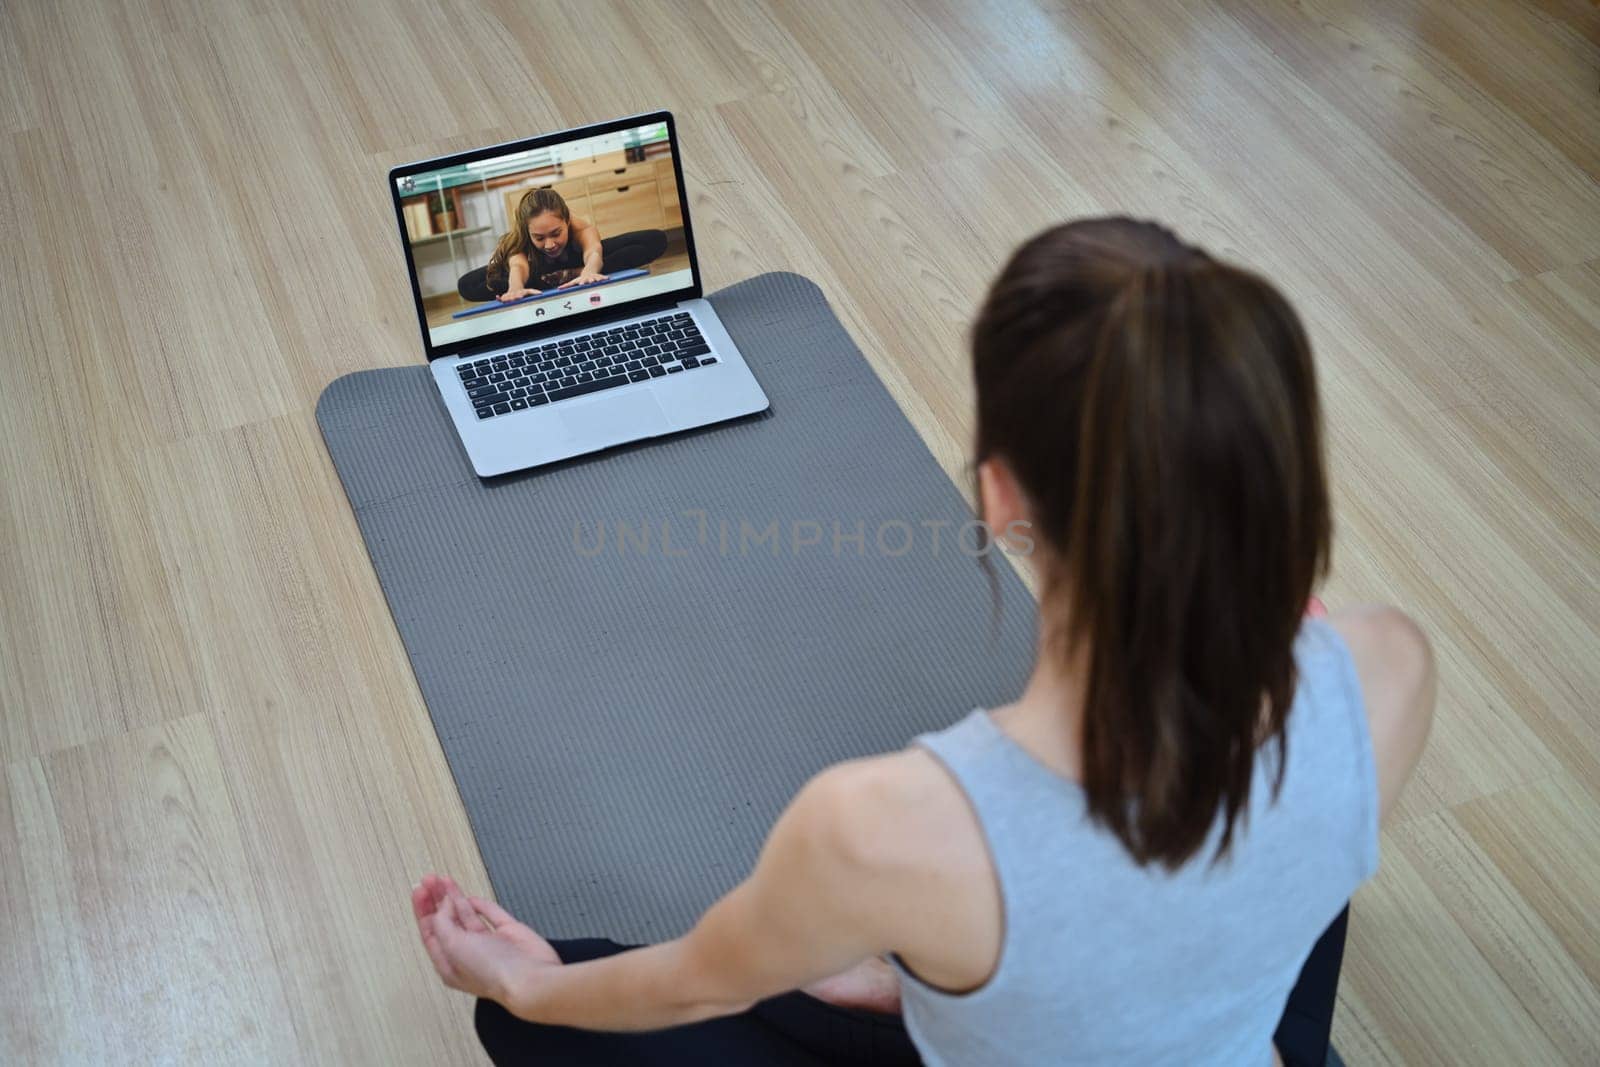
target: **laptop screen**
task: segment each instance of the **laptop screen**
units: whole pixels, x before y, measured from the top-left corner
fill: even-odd
[[[654,120],[597,134],[585,131],[532,148],[394,176],[395,196],[430,349],[454,348],[465,342],[493,341],[498,335],[693,287],[694,275],[675,166],[675,147],[668,121]]]

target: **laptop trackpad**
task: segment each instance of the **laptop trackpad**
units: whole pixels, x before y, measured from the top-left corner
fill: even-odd
[[[666,430],[668,422],[652,392],[641,390],[630,390],[618,394],[577,399],[561,404],[558,409],[564,428],[574,444],[585,449],[602,447],[660,434]]]

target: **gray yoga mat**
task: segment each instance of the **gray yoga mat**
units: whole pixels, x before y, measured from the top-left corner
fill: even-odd
[[[946,727],[974,706],[991,706],[1017,696],[1033,660],[1034,602],[1005,559],[994,556],[1003,610],[993,629],[988,581],[973,554],[972,512],[862,356],[816,286],[799,275],[773,272],[709,296],[772,403],[762,415],[485,481],[471,470],[425,366],[355,372],[328,385],[316,413],[465,805],[498,901],[547,936],[650,942],[676,936],[748,872],[773,821],[806,778],[834,761],[903,747],[915,733]]]

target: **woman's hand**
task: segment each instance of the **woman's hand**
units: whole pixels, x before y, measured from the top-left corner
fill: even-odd
[[[491,901],[464,895],[451,878],[428,874],[412,891],[412,903],[423,945],[445,985],[471,995],[506,1003],[518,997],[549,968],[563,966],[559,957],[547,941]]]
[[[870,957],[849,970],[803,987],[803,992],[831,1004],[843,1007],[895,1014],[901,1012],[899,974],[881,957]]]
[[[510,289],[505,292],[497,296],[496,299],[501,302],[509,302],[517,300],[527,296],[535,295],[537,291],[518,286]]]
[[[591,283],[609,280],[609,276],[596,272],[585,270],[576,277],[561,284],[558,288],[563,289]]]

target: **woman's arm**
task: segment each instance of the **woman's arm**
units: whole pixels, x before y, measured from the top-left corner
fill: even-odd
[[[1372,604],[1341,609],[1327,618],[1345,640],[1353,659],[1366,710],[1377,773],[1381,823],[1386,825],[1396,807],[1400,793],[1413,774],[1429,736],[1436,698],[1437,678],[1432,644],[1416,622],[1397,608]]]
[[[507,259],[509,283],[507,289],[496,298],[503,300],[517,299],[528,294],[525,286],[531,267],[528,259],[523,253],[514,253]]]
[[[580,225],[574,225],[574,234],[579,243],[582,254],[583,263],[580,276],[591,276],[600,275],[603,262],[603,252],[601,238],[597,228],[591,221],[583,220]]]
[[[871,761],[856,761],[824,770],[803,789],[776,824],[750,877],[711,907],[689,933],[675,940],[596,960],[539,970],[528,977],[527,988],[511,991],[505,1007],[528,1021],[601,1030],[659,1029],[744,1010],[758,1001],[835,975],[862,960],[892,948],[883,931],[892,929],[895,898],[904,890],[874,862],[873,836],[882,819],[865,816],[860,803],[862,778],[872,776]]]

